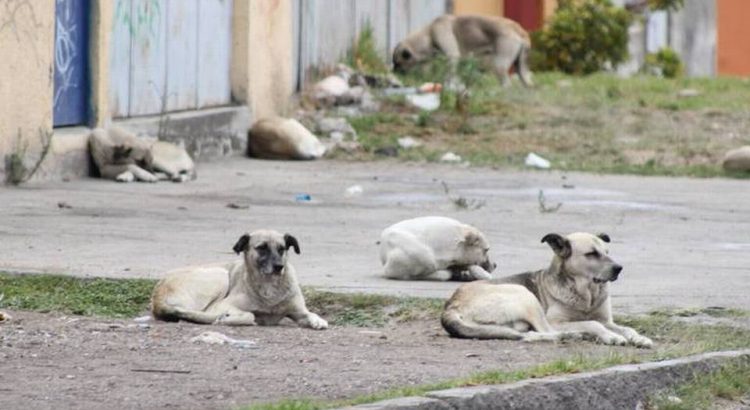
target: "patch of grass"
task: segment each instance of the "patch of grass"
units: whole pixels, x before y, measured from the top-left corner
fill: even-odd
[[[665,317],[691,317],[701,315],[705,315],[713,317],[728,318],[741,318],[750,317],[750,312],[740,309],[720,307],[713,307],[699,308],[664,309],[659,309],[649,313],[651,314],[649,315]]]
[[[485,73],[474,78],[469,98],[457,109],[458,93],[446,90],[441,94],[442,108],[427,115],[405,104],[402,97],[392,101],[385,99],[378,114],[352,119],[367,152],[354,154],[351,159],[374,159],[377,148],[395,145],[397,138],[409,135],[417,137],[425,144],[418,150],[402,150],[398,158],[407,161],[434,161],[447,151],[456,153],[475,165],[515,167],[523,167],[523,158],[532,151],[550,160],[554,169],[602,173],[673,176],[750,178],[750,173],[728,173],[719,165],[727,150],[750,144],[750,136],[746,131],[750,126],[750,81],[736,78],[684,78],[668,79],[642,75],[624,79],[611,74],[601,73],[583,77],[572,77],[557,73],[536,73],[536,87],[529,89],[516,85],[503,89],[493,75]],[[413,81],[440,81],[440,77],[420,77],[414,74]],[[680,91],[694,88],[698,95],[680,96]]]
[[[664,360],[711,351],[738,349],[750,347],[750,331],[726,326],[693,325],[677,322],[665,316],[646,315],[634,317],[617,317],[616,322],[630,326],[655,340],[656,348],[648,354],[640,355],[632,352],[612,350],[609,354],[603,357],[576,355],[516,371],[493,371],[477,373],[464,378],[451,379],[437,383],[404,387],[342,400],[331,401],[319,400],[296,400],[247,407],[246,410],[277,410],[292,409],[311,410],[326,409],[368,403],[400,397],[423,395],[430,391],[469,386],[510,383],[531,378],[538,378],[556,375],[592,371],[618,365]],[[381,299],[377,297],[350,303],[363,303],[370,308],[379,301],[389,305],[394,301],[389,298]],[[433,309],[439,309],[436,304]]]
[[[406,298],[369,294],[349,294],[317,291],[306,287],[303,291],[307,305],[312,310],[326,318],[333,324],[341,326],[368,327],[380,327],[392,321],[401,322],[422,319],[432,319],[437,320],[442,310],[444,301],[436,299],[422,298]]]
[[[132,317],[147,311],[151,293],[156,281],[146,279],[127,279],[81,278],[53,275],[17,275],[0,273],[0,294],[4,294],[4,298],[0,301],[0,307],[17,310],[28,310],[42,312],[60,312],[69,314],[117,317]]]
[[[686,410],[711,409],[718,398],[731,401],[736,401],[750,395],[750,363],[725,366],[715,372],[705,375],[698,375],[694,381],[671,391],[663,392],[649,400],[648,409],[671,410]]]

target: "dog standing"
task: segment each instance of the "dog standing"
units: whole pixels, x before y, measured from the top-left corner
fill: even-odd
[[[489,281],[475,282],[461,286],[446,303],[441,319],[442,325],[451,336],[465,338],[488,339],[507,339],[532,341],[541,340],[558,340],[565,335],[593,336],[604,344],[615,345],[629,344],[647,348],[652,346],[652,340],[638,334],[634,329],[614,324],[609,293],[609,282],[615,281],[623,268],[609,257],[606,244],[610,242],[610,237],[603,233],[597,236],[585,233],[575,233],[565,237],[552,233],[541,239],[551,247],[555,254],[550,266],[544,270],[520,274]]]
[[[491,279],[490,273],[496,266],[489,258],[489,245],[484,235],[476,228],[447,217],[430,216],[404,220],[385,229],[382,233],[379,241],[381,262],[384,267],[384,274],[387,278],[413,280],[466,280]]]
[[[432,58],[437,52],[446,55],[454,64],[459,58],[470,55],[490,55],[496,74],[504,86],[510,82],[508,72],[512,66],[525,86],[533,86],[532,75],[528,65],[528,56],[531,46],[530,38],[527,32],[516,22],[507,18],[475,15],[463,16],[444,15],[437,18],[427,26],[411,34],[395,47],[392,58],[395,71],[404,71]]]
[[[166,320],[184,320],[204,324],[241,325],[276,325],[286,316],[297,322],[299,326],[315,329],[327,329],[328,323],[316,314],[308,311],[292,265],[288,261],[288,249],[293,248],[296,254],[300,253],[299,244],[293,236],[269,230],[261,230],[241,236],[233,248],[236,253],[244,255],[242,260],[232,263],[183,268],[167,273],[166,277],[157,284],[152,295],[152,313],[155,318]]]

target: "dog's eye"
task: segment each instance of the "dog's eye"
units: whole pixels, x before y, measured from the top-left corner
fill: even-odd
[[[255,247],[256,251],[267,251],[268,249],[268,245],[264,243],[265,244],[261,244]]]
[[[285,249],[285,248],[281,246],[277,248],[278,253],[281,255],[284,253]]]
[[[600,257],[600,253],[597,251],[592,251],[587,253],[584,255],[588,258],[592,258],[596,259]]]

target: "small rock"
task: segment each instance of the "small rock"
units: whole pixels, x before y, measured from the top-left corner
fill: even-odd
[[[324,117],[316,120],[315,128],[318,133],[329,136],[337,132],[353,140],[357,140],[357,133],[345,117]]]
[[[480,357],[480,355],[476,353],[468,353],[464,356],[468,358]]]
[[[360,185],[355,185],[348,187],[345,191],[345,196],[349,197],[360,196],[364,191],[363,187]]]
[[[257,348],[257,345],[255,341],[234,339],[218,332],[212,331],[208,331],[202,333],[199,335],[190,339],[191,342],[196,343],[216,344],[221,345],[227,344],[235,347],[244,348]]]
[[[433,111],[437,110],[440,106],[440,95],[436,93],[428,93],[426,94],[414,94],[406,96],[406,100],[410,105],[423,111]]]
[[[532,152],[528,154],[525,160],[525,166],[532,167],[542,169],[549,169],[551,166],[551,162],[542,157]]]
[[[4,312],[0,311],[0,323],[9,322],[12,318],[10,315]]]
[[[150,315],[148,315],[139,317],[133,319],[134,322],[139,323],[145,323],[150,322],[152,318]]]
[[[743,146],[743,147],[729,151],[725,156],[722,162],[723,167],[726,171],[735,172],[750,172],[750,146]]]
[[[67,203],[60,201],[62,202],[58,202],[57,205],[59,209],[72,209],[73,207]]]
[[[325,78],[314,85],[313,90],[313,96],[317,99],[325,99],[336,98],[343,95],[350,90],[347,80],[346,80],[341,77],[336,75],[332,75]]]
[[[680,404],[684,401],[683,400],[676,396],[667,396],[666,399],[669,403],[674,404]]]
[[[404,149],[408,149],[421,146],[423,144],[412,137],[410,136],[405,136],[407,137],[400,138],[398,139],[398,143],[400,147]]]
[[[249,207],[249,205],[242,205],[234,203],[229,203],[225,206],[228,208],[233,209],[248,209]]]
[[[695,89],[683,89],[678,92],[677,96],[681,98],[687,98],[696,97],[702,94],[701,93],[701,92]]]
[[[459,162],[463,159],[460,156],[452,152],[446,152],[440,159],[441,162]]]
[[[373,152],[377,155],[383,156],[394,157],[398,156],[398,147],[394,146],[387,146],[383,147],[380,147]]]

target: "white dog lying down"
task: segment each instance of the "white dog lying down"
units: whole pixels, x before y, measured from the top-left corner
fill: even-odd
[[[293,248],[296,254],[300,253],[298,242],[293,236],[269,230],[259,230],[242,236],[233,248],[236,253],[243,255],[243,259],[237,262],[183,268],[167,273],[166,277],[157,284],[152,295],[152,312],[155,318],[165,320],[184,320],[205,324],[242,325],[275,325],[287,316],[302,326],[315,329],[325,329],[329,326],[326,321],[314,313],[308,311],[292,265],[288,261],[288,249]]]
[[[491,279],[490,273],[496,266],[489,258],[489,244],[482,232],[474,227],[446,217],[428,216],[401,221],[385,229],[382,233],[379,241],[381,262],[384,267],[384,275],[390,279],[424,280],[466,280]]]
[[[154,138],[141,138],[119,127],[111,127],[107,129],[98,128],[94,130],[89,139],[90,150],[94,161],[102,177],[120,182],[131,182],[136,180],[146,182],[154,182],[167,179],[177,182],[183,182],[196,177],[194,162],[183,148],[169,142],[159,141]]]

